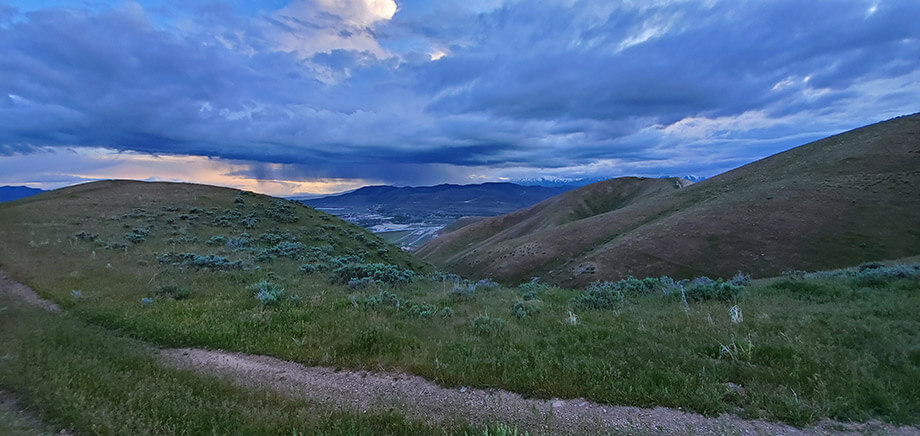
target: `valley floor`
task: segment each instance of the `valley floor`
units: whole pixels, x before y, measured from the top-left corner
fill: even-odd
[[[350,371],[327,367],[310,367],[270,357],[193,348],[161,349],[150,347],[157,355],[150,361],[161,368],[145,367],[148,372],[170,370],[190,371],[201,376],[205,385],[216,377],[239,389],[244,396],[249,392],[269,391],[288,407],[339,411],[354,416],[370,415],[378,417],[363,429],[351,427],[322,433],[366,434],[369,428],[374,433],[426,432],[455,433],[448,429],[469,426],[480,429],[498,423],[504,423],[486,434],[514,434],[512,428],[531,434],[680,434],[711,435],[734,434],[744,435],[775,434],[814,435],[821,434],[871,434],[920,435],[920,429],[913,427],[897,427],[879,422],[857,424],[823,420],[815,426],[802,428],[760,420],[746,420],[730,414],[713,417],[663,407],[647,408],[605,405],[580,399],[529,399],[512,392],[497,389],[445,388],[421,377],[393,372]],[[32,313],[61,311],[54,303],[42,299],[26,286],[15,281],[0,269],[0,317],[27,317]],[[73,411],[62,413],[65,407],[55,404],[42,404],[41,400],[56,401],[46,393],[55,391],[55,386],[38,386],[23,394],[29,402],[58,424],[72,425],[69,420],[91,422],[94,410],[84,410],[85,416],[74,416]],[[17,411],[11,393],[4,393],[0,398],[0,417],[5,421],[20,420],[9,427],[24,434],[39,434],[47,425]],[[134,429],[153,434],[169,432],[169,426],[138,424]],[[53,323],[67,316],[66,314],[40,316],[46,317],[42,325],[51,328]],[[122,408],[121,413],[131,413],[132,401],[126,401],[113,406]],[[377,426],[389,422],[379,416],[397,415],[396,426]],[[12,350],[5,350],[0,365],[2,371],[3,361],[17,358]],[[92,425],[83,430],[89,433],[106,432],[103,428]],[[102,335],[118,338],[114,332],[106,331]],[[70,392],[78,397],[92,393]],[[24,306],[34,306],[45,311],[35,311]],[[52,377],[43,383],[56,383]],[[102,375],[76,374],[81,377]],[[167,396],[156,401],[170,401]],[[105,374],[117,378],[121,375]]]

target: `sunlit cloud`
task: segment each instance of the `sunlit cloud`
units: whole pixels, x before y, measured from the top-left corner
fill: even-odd
[[[119,151],[103,148],[47,148],[28,154],[21,153],[5,156],[0,161],[0,185],[9,184],[23,185],[44,189],[52,189],[80,182],[110,179],[129,179],[151,181],[189,182],[229,187],[273,195],[290,196],[309,194],[330,194],[355,189],[370,183],[364,179],[317,178],[290,180],[282,178],[258,178],[245,176],[253,164],[199,156],[177,155],[158,155]],[[284,164],[273,164],[276,173],[284,173]]]

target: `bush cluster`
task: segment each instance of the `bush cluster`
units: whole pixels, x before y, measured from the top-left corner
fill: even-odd
[[[124,238],[128,241],[134,244],[142,243],[146,241],[146,237],[149,233],[149,229],[145,228],[136,228],[131,232],[125,233]]]
[[[74,238],[78,240],[85,241],[94,241],[99,238],[99,234],[94,234],[88,233],[84,231],[81,231],[81,232],[74,235]]]
[[[625,291],[620,282],[594,282],[586,288],[586,292],[570,300],[570,303],[574,309],[589,310],[593,310],[612,309],[620,306],[625,299]]]
[[[888,266],[878,263],[861,264],[853,277],[855,285],[863,287],[881,287],[897,279],[916,278],[920,278],[920,264],[910,266],[908,265],[900,265]]]
[[[157,256],[158,263],[166,264],[170,264],[174,266],[189,265],[199,268],[205,268],[219,270],[239,270],[243,268],[243,262],[240,260],[233,261],[227,258],[212,254],[206,255],[202,255],[194,253],[165,253]]]
[[[689,286],[685,288],[685,294],[687,298],[693,301],[705,301],[714,300],[729,303],[736,302],[744,288],[729,281],[727,282],[720,279],[715,281],[709,280],[707,282],[695,283],[691,282]]]
[[[257,300],[264,306],[273,305],[279,303],[284,295],[284,289],[279,285],[269,281],[263,280],[251,286],[250,290]]]
[[[613,309],[623,303],[628,295],[653,293],[660,292],[666,295],[679,294],[693,301],[704,301],[715,300],[725,302],[735,302],[739,297],[745,284],[750,284],[750,277],[739,272],[730,282],[721,279],[713,280],[704,276],[689,280],[676,281],[669,277],[653,278],[649,277],[641,279],[631,277],[615,282],[596,282],[591,284],[582,295],[573,298],[570,302],[574,309],[590,310]]]
[[[370,264],[364,263],[352,262],[341,265],[335,268],[332,273],[331,280],[334,283],[348,283],[353,280],[371,279],[375,282],[390,284],[409,284],[415,277],[415,272],[407,269],[402,269],[395,265],[390,264],[374,263]]]
[[[266,262],[271,261],[277,258],[289,258],[293,259],[303,254],[306,249],[303,243],[283,241],[274,246],[263,250],[256,254],[256,260],[260,262]]]
[[[386,307],[400,308],[400,301],[397,295],[386,290],[380,290],[378,295],[367,297],[361,302],[362,306],[368,309],[377,310]]]
[[[288,202],[284,200],[276,200],[270,208],[266,212],[267,217],[279,223],[296,223],[299,219],[292,205]]]
[[[542,305],[542,300],[530,299],[528,300],[519,300],[512,305],[511,312],[517,319],[521,320],[540,312]]]

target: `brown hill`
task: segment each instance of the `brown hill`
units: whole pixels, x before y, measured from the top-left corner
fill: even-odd
[[[846,266],[865,261],[920,254],[920,113],[871,125],[800,146],[681,189],[679,179],[620,178],[594,184],[551,198],[527,209],[471,224],[431,241],[416,252],[426,260],[460,275],[492,278],[505,282],[520,282],[536,275],[551,283],[579,287],[596,280],[613,280],[626,276],[729,276],[740,270],[760,277],[794,269],[813,270]]]

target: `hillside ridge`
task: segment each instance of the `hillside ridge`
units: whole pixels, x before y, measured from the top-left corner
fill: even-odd
[[[625,197],[618,191],[606,192],[598,188],[628,183],[629,177],[589,185],[549,199],[529,208],[472,224],[431,241],[417,251],[424,259],[458,274],[492,278],[509,283],[525,281],[537,276],[556,284],[580,287],[597,280],[615,280],[626,276],[667,275],[686,277],[701,275],[729,276],[740,270],[760,276],[775,275],[788,270],[834,268],[863,261],[915,255],[920,243],[920,232],[907,223],[920,222],[920,117],[916,114],[869,125],[784,151],[681,189],[638,190]],[[593,211],[591,204],[604,206]]]

